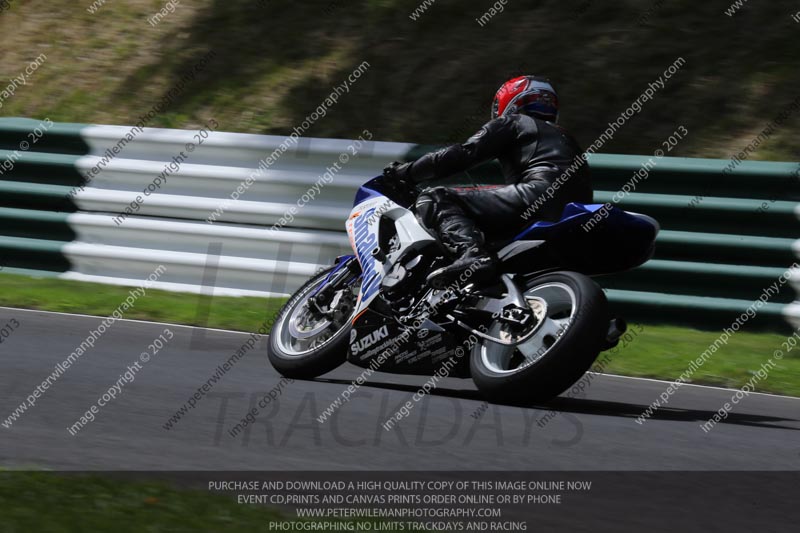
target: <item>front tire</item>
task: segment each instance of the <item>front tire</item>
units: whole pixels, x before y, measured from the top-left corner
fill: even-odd
[[[471,375],[478,389],[492,401],[528,404],[547,401],[559,395],[573,384],[590,368],[600,351],[608,329],[609,311],[604,293],[596,283],[584,275],[573,272],[558,272],[537,277],[526,282],[523,291],[528,302],[532,307],[546,301],[545,315],[533,336],[517,346],[505,346],[485,340],[476,344],[472,349],[470,361]],[[488,334],[497,334],[502,327],[496,321]]]
[[[319,317],[312,313],[308,305],[308,299],[327,278],[333,266],[311,279],[298,290],[281,309],[270,333],[267,349],[268,358],[273,367],[284,376],[293,379],[312,379],[335,369],[346,361],[347,346],[355,302],[357,288],[347,286],[340,290],[333,318]]]

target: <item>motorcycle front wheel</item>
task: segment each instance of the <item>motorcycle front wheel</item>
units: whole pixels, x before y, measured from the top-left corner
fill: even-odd
[[[315,276],[300,288],[280,310],[269,336],[267,351],[269,360],[273,367],[284,376],[295,379],[310,379],[324,374],[336,368],[345,362],[348,342],[358,289],[357,284],[347,285],[335,293],[331,300],[330,309],[326,308],[323,315],[311,307],[309,299],[328,277],[333,267]]]
[[[484,340],[475,344],[470,355],[470,367],[473,380],[480,391],[491,401],[529,404],[546,401],[557,396],[572,385],[589,369],[601,350],[608,330],[609,318],[608,304],[602,289],[588,277],[574,272],[557,272],[534,278],[525,282],[523,289],[525,299],[538,320],[533,333],[519,344],[510,346]],[[495,337],[502,337],[504,325],[495,321],[487,333]]]

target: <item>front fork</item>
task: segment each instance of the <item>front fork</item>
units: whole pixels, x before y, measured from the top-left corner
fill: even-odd
[[[353,255],[337,257],[334,269],[330,272],[326,278],[309,298],[308,303],[309,307],[315,312],[330,318],[335,310],[336,305],[332,305],[334,296],[346,285],[361,274],[361,268],[359,263]]]

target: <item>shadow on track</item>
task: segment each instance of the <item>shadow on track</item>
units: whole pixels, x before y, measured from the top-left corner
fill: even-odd
[[[649,405],[631,403],[573,398],[558,397],[544,404],[529,405],[509,403],[493,403],[497,405],[521,408],[600,416],[612,416],[626,418],[637,418]],[[800,428],[779,424],[781,422],[800,422],[800,419],[736,413],[729,413],[727,419],[720,423],[763,428],[785,429],[798,431]],[[713,417],[716,411],[662,407],[651,416],[650,420],[692,422],[704,422]],[[481,402],[485,399],[477,390],[437,388],[430,391],[431,396],[445,397]],[[376,389],[393,390],[413,394],[419,390],[419,386],[371,381],[361,386]],[[353,381],[336,379],[318,378],[314,381],[349,386]]]

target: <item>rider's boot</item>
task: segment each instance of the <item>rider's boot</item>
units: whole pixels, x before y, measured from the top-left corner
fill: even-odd
[[[472,220],[462,215],[454,216],[452,215],[443,220],[438,230],[440,239],[444,245],[456,258],[450,265],[437,269],[428,276],[427,281],[431,287],[439,289],[455,284],[461,287],[471,283],[481,283],[493,279],[496,274],[495,262],[492,256],[485,250],[484,235]]]

